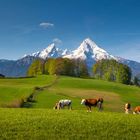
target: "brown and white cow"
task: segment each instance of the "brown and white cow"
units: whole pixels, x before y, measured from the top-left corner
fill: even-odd
[[[133,114],[140,114],[140,106],[139,106],[135,107],[135,108],[133,112]]]
[[[82,99],[81,104],[85,105],[87,107],[87,111],[90,112],[91,112],[91,107],[94,106],[94,107],[98,106],[99,110],[99,111],[103,109],[102,108],[103,98],[99,98],[97,99]]]
[[[131,109],[131,104],[130,103],[126,103],[124,109],[126,114],[129,114]]]

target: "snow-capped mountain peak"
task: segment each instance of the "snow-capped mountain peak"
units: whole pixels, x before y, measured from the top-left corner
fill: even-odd
[[[92,49],[96,48],[99,48],[94,41],[93,42],[90,38],[86,38],[82,43],[80,46],[81,47],[87,47],[87,43]]]
[[[48,47],[41,51],[40,52],[32,53],[30,56],[38,57],[43,59],[52,58],[62,57],[72,59],[80,59],[84,60],[89,63],[93,64],[96,61],[103,59],[116,59],[117,61],[117,58],[111,55],[107,52],[101,48],[96,45],[96,43],[89,38],[86,38],[81,44],[78,48],[73,51],[72,52],[67,49],[63,50],[60,49],[56,47],[54,43],[50,44]]]
[[[66,49],[62,51],[62,56],[68,55],[71,54],[71,51],[67,49]]]
[[[30,65],[35,59],[39,58],[44,59],[50,58],[55,58],[60,57],[72,59],[81,59],[85,61],[87,65],[90,74],[92,66],[96,63],[96,61],[103,59],[114,59],[121,63],[128,65],[132,70],[133,74],[134,75],[138,74],[140,69],[140,63],[122,58],[118,57],[115,57],[109,54],[108,52],[101,48],[93,41],[89,38],[88,38],[84,40],[78,48],[73,51],[72,52],[66,49],[64,50],[62,50],[56,47],[54,43],[49,45],[48,47],[41,51],[36,52],[29,55],[25,55],[21,58],[17,60],[13,61],[14,60],[0,60],[0,73],[1,73],[7,76],[25,76],[28,69]]]
[[[54,43],[51,44],[46,48],[39,52],[33,53],[32,52],[31,56],[38,57],[44,59],[52,57],[52,58],[56,58],[61,56],[62,50],[60,50],[60,49],[56,47]]]
[[[57,50],[54,43],[52,44],[49,45],[49,46],[39,53],[39,57],[45,59],[49,57],[57,57]]]
[[[103,59],[116,59],[115,57],[111,55],[101,48],[97,46],[95,42],[93,42],[90,38],[86,38],[88,39],[85,39],[77,49],[73,51],[73,53],[69,55],[64,56],[71,59],[80,59],[85,60],[90,59],[91,62],[94,58],[94,62],[95,60],[97,61]]]

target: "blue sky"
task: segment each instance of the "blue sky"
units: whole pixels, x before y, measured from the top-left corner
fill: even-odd
[[[43,49],[54,40],[59,42],[58,45],[61,48],[68,48],[71,50],[76,49],[84,38],[90,37],[94,41],[101,47],[113,55],[135,60],[140,62],[140,0],[0,0],[0,59],[17,59],[21,57],[25,54],[29,54]]]

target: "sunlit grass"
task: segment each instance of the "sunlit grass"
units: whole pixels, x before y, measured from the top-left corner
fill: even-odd
[[[87,113],[87,112],[83,110],[79,111],[75,110],[62,110],[60,111],[44,109],[0,109],[0,129],[1,127],[0,135],[1,139],[33,139],[38,140],[47,139],[51,140],[52,139],[86,139],[84,140],[98,139],[102,140],[107,139],[122,139],[120,140],[126,139],[128,140],[139,139],[140,135],[139,130],[140,132],[140,116],[136,115],[129,115],[118,113],[101,112],[97,112]]]
[[[30,78],[14,79],[0,79],[0,106],[7,106],[7,104],[9,105],[13,103],[13,102],[17,102],[17,100],[25,99],[27,97],[32,93],[35,86],[44,86],[48,85],[54,81],[55,77],[53,76],[47,76],[43,75],[45,76],[39,76],[35,78]]]
[[[52,108],[57,101],[61,99],[71,99],[73,103],[73,109],[83,109],[83,106],[79,105],[82,98],[96,98],[100,97],[104,98],[104,102],[103,107],[104,105],[104,111],[124,112],[124,104],[129,101],[132,105],[133,108],[134,106],[139,105],[140,93],[140,88],[133,86],[126,85],[117,83],[104,81],[102,80],[91,79],[87,79],[68,77],[60,77],[57,82],[56,84],[55,84],[51,87],[43,91],[39,92],[36,98],[36,103],[34,103],[32,107],[39,108]]]

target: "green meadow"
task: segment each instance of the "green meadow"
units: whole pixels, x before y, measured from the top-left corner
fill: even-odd
[[[87,140],[96,139],[102,140],[107,139],[117,139],[132,140],[139,139],[140,135],[140,117],[139,115],[127,114],[129,115],[124,114],[124,104],[129,101],[132,105],[132,108],[140,104],[140,88],[133,86],[93,79],[89,79],[77,78],[62,76],[51,76],[43,75],[32,78],[6,79],[0,79],[0,131],[0,139],[30,139],[39,140],[62,139],[66,140],[83,139]],[[82,98],[97,98],[99,97],[104,98],[103,111],[99,112],[97,108],[93,108],[91,113],[86,113],[86,107],[80,104]],[[53,110],[55,103],[61,99],[72,99],[72,110],[67,110],[67,108],[60,110]],[[24,100],[25,106],[13,106],[22,100]],[[34,101],[28,101],[27,99],[32,93],[34,96]],[[29,104],[28,108],[25,107]]]
[[[51,109],[0,109],[0,129],[1,127],[0,135],[0,139],[6,140],[10,139],[19,140],[28,140],[26,139],[35,140],[80,140],[78,139],[89,140],[95,139],[98,140],[113,140],[111,139],[120,140],[139,140],[140,134],[140,117],[137,115],[128,115],[120,113],[102,112],[96,112],[88,113],[83,110],[73,110],[69,111],[65,110],[55,111]]]
[[[9,107],[15,104],[15,105],[19,103],[22,99],[25,100],[26,100],[26,99],[33,91],[34,87],[39,86],[43,86],[48,84],[48,85],[54,80],[54,76],[39,76],[36,78],[27,78],[11,79],[12,78],[8,79],[0,79],[0,106],[3,107],[9,106]]]

